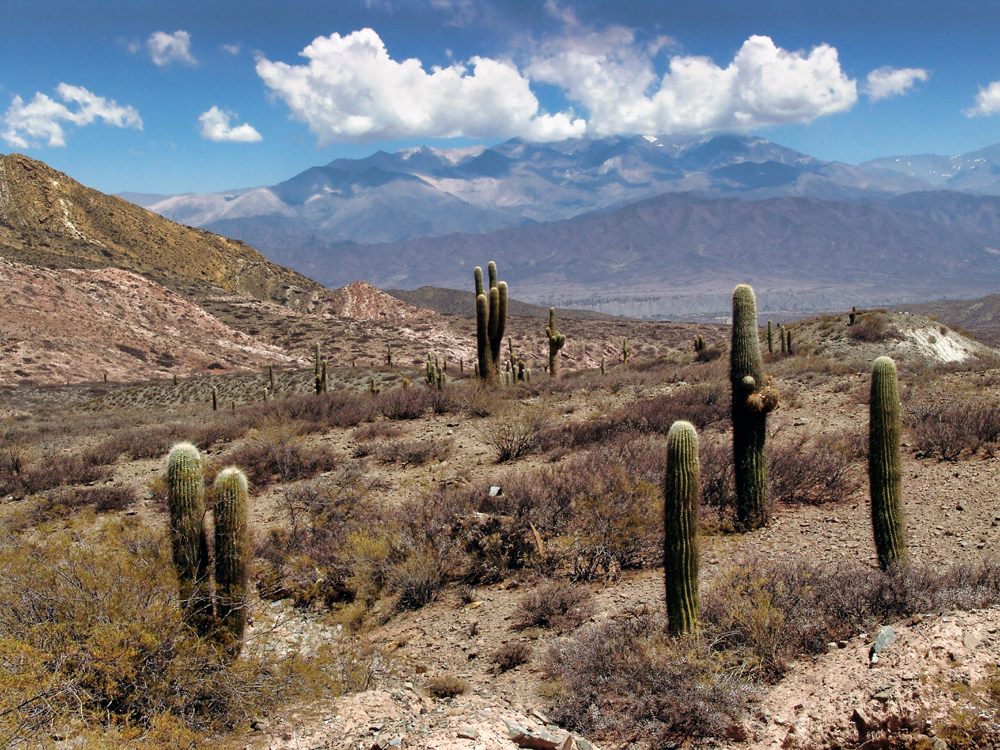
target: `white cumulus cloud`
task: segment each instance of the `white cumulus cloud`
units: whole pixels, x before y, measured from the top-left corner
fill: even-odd
[[[178,30],[172,34],[160,31],[152,33],[145,44],[153,62],[160,67],[164,67],[174,62],[179,62],[189,65],[193,65],[197,62],[190,52],[191,37],[187,31]]]
[[[220,110],[217,106],[213,107],[199,116],[199,120],[202,124],[201,137],[218,142],[222,141],[241,142],[257,142],[262,140],[260,133],[250,125],[245,123],[234,127],[230,126],[230,118],[238,115],[228,111]]]
[[[242,44],[240,42],[235,44],[224,44],[221,46],[222,50],[231,55],[236,56],[241,52],[242,48]]]
[[[875,101],[904,94],[913,87],[916,81],[928,81],[929,73],[926,69],[914,68],[897,69],[889,66],[883,66],[868,73],[867,82],[864,91],[871,101]]]
[[[540,142],[582,136],[587,123],[573,117],[572,112],[543,113],[526,77],[510,62],[480,57],[470,58],[467,66],[457,62],[445,68],[435,66],[427,73],[419,59],[392,60],[376,31],[366,28],[341,37],[338,33],[314,39],[300,54],[309,61],[304,65],[291,65],[258,57],[256,71],[267,86],[289,106],[293,117],[306,123],[317,136],[321,147],[337,141],[369,142],[405,138],[466,136],[476,138],[520,136]]]
[[[567,99],[579,102],[589,111],[588,134],[596,136],[631,133],[648,134],[728,130],[745,131],[762,126],[807,123],[820,116],[851,110],[857,99],[857,84],[840,69],[837,49],[822,43],[808,52],[782,50],[767,36],[750,36],[724,69],[707,57],[675,55],[670,61],[668,71],[660,77],[654,69],[649,48],[637,44],[633,30],[614,26],[604,31],[581,33],[545,43],[525,70],[532,80],[561,86]]]
[[[20,96],[14,96],[12,103],[0,121],[4,128],[0,135],[10,145],[19,148],[35,147],[39,141],[45,141],[49,147],[61,147],[66,145],[63,124],[67,123],[79,126],[89,125],[99,119],[109,125],[142,129],[142,121],[137,111],[131,106],[120,106],[114,101],[96,95],[82,87],[60,83],[55,91],[62,102],[57,101],[39,92],[26,105]],[[67,104],[76,106],[73,110]]]
[[[1000,81],[996,81],[989,84],[985,89],[981,87],[976,97],[976,102],[975,106],[962,111],[966,116],[971,117],[979,115],[989,116],[1000,112]]]

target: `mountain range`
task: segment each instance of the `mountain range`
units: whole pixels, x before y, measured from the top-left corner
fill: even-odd
[[[857,166],[822,161],[756,136],[617,137],[536,145],[515,139],[492,147],[440,150],[425,147],[331,162],[269,187],[177,196],[123,195],[166,217],[249,243],[273,260],[333,288],[362,279],[381,287],[412,289],[423,285],[468,288],[472,267],[494,258],[520,298],[532,303],[583,308],[611,314],[650,317],[724,314],[733,284],[748,279],[757,284],[762,310],[799,311],[977,296],[995,291],[1000,272],[1000,145],[957,157],[918,156],[877,159]]]

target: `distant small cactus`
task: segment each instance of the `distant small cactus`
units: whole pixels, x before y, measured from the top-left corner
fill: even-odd
[[[559,369],[559,352],[564,346],[566,342],[566,336],[558,332],[556,328],[556,321],[555,308],[550,308],[549,313],[549,326],[546,330],[550,348],[549,355],[549,370],[551,378],[557,378]]]
[[[772,324],[771,320],[768,320],[767,327],[767,339],[768,353],[773,353],[773,337]]]
[[[218,406],[218,388],[215,386],[213,386],[212,391],[212,410],[217,412]]]
[[[622,350],[622,364],[627,367],[628,361],[631,351],[628,345],[628,339],[623,337]]]

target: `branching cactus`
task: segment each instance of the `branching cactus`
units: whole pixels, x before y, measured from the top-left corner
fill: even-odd
[[[778,392],[773,388],[764,386],[763,364],[759,347],[755,296],[751,286],[741,284],[734,289],[733,300],[732,343],[730,354],[730,374],[732,394],[733,447],[738,521],[743,528],[749,530],[760,528],[767,523],[766,460],[765,453],[766,431],[766,415],[778,407]]]
[[[174,564],[178,580],[181,605],[185,619],[190,625],[203,634],[207,632],[214,618],[208,570],[210,561],[204,522],[205,511],[203,474],[200,454],[194,444],[183,442],[175,445],[168,454],[167,469],[168,503],[170,519],[170,531]]]
[[[667,453],[664,486],[664,573],[669,633],[675,636],[688,634],[696,630],[699,616],[697,522],[700,479],[697,435],[694,427],[687,421],[677,421],[672,424],[667,437]]]
[[[221,470],[215,481],[216,502],[214,511],[215,525],[215,573],[218,625],[218,637],[228,654],[234,657],[238,655],[241,649],[249,613],[248,584],[249,569],[252,553],[248,520],[248,485],[246,475],[238,468],[231,467]]]
[[[906,563],[907,555],[901,497],[900,412],[896,367],[892,359],[884,356],[876,359],[873,367],[870,396],[869,455],[868,464],[870,487],[872,526],[879,565],[884,570]]]
[[[549,355],[549,371],[552,378],[558,378],[559,351],[564,347],[566,340],[565,335],[558,332],[556,326],[555,308],[550,308],[549,313],[549,326],[546,330],[546,334],[548,338],[550,350]]]
[[[489,289],[484,289],[482,271],[481,267],[476,267],[474,271],[477,299],[477,349],[480,379],[488,380],[497,374],[506,323],[508,303],[508,294],[506,282],[497,281],[497,270],[494,261],[488,263]]]

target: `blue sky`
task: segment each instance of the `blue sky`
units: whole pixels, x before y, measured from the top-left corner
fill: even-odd
[[[104,192],[201,192],[273,184],[316,164],[422,144],[443,147],[496,142],[515,136],[539,140],[618,133],[751,132],[822,159],[855,163],[879,156],[918,153],[958,154],[1000,142],[1000,98],[999,3],[963,0],[949,2],[678,0],[579,0],[372,0],[304,1],[0,0],[0,152],[25,152]]]

